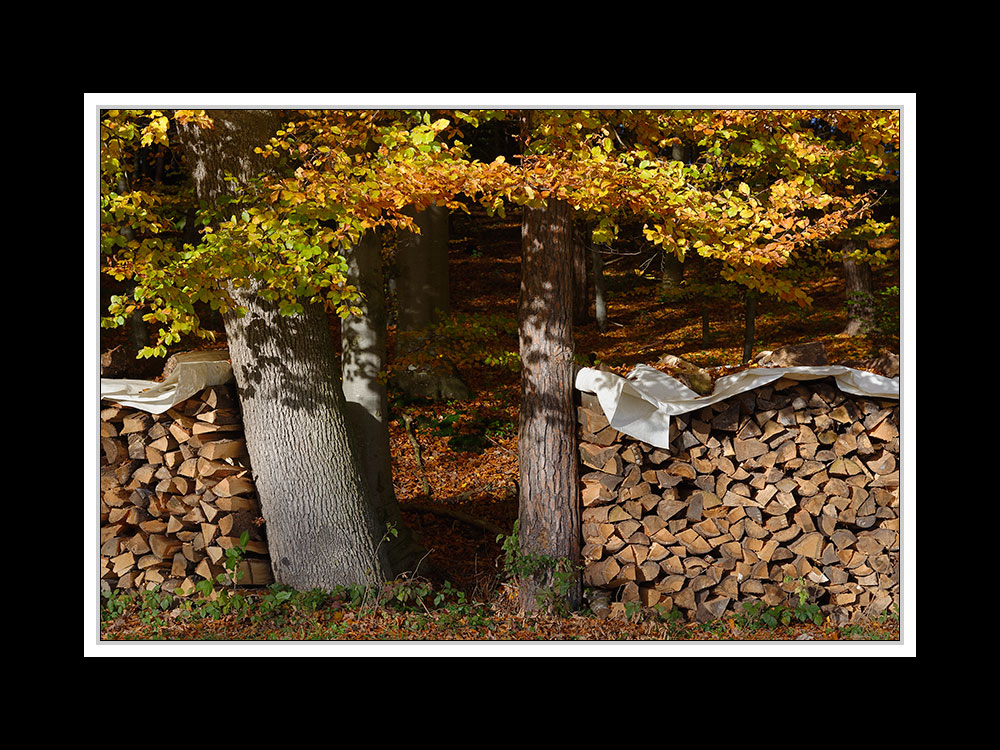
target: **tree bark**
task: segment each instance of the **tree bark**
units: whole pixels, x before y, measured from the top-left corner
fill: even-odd
[[[521,405],[519,423],[519,539],[522,554],[530,558],[561,559],[574,567],[565,590],[556,590],[557,598],[570,609],[578,609],[582,598],[581,578],[576,570],[580,557],[580,522],[577,439],[575,430],[573,312],[573,254],[575,250],[570,206],[557,200],[544,210],[524,208],[522,231],[522,276],[519,306],[519,325],[521,369]],[[539,594],[553,591],[555,569],[550,565],[520,579],[520,605],[526,612],[540,607]]]
[[[469,388],[458,376],[450,362],[436,356],[428,331],[450,308],[448,264],[448,211],[445,207],[431,206],[413,215],[421,234],[403,232],[397,250],[398,274],[396,288],[398,327],[397,359],[405,360],[407,354],[423,353],[423,360],[436,362],[434,367],[419,366],[414,369],[404,368],[397,372],[394,382],[409,398],[434,400],[465,399],[472,397]]]
[[[846,295],[848,318],[848,322],[841,335],[848,336],[855,336],[864,333],[870,329],[873,321],[874,312],[872,303],[873,295],[872,272],[869,264],[846,256],[843,262],[846,280]],[[859,249],[859,243],[851,241],[844,244],[844,252],[850,252]]]
[[[684,273],[684,264],[673,252],[663,248],[661,259],[661,272],[660,295],[665,298],[680,288]]]
[[[225,281],[235,302],[248,310],[242,317],[229,313],[223,317],[242,411],[248,451],[267,532],[269,551],[275,580],[301,590],[363,584],[385,578],[387,568],[372,504],[344,414],[344,398],[335,364],[335,352],[325,311],[320,306],[307,305],[302,315],[280,316],[275,305],[260,298],[253,283],[240,287]],[[262,168],[252,150],[267,140],[281,124],[280,112],[271,110],[209,110],[215,124],[210,131],[192,125],[180,127],[180,137],[199,199],[212,203],[226,190],[225,172],[232,174],[244,185]]]
[[[439,206],[431,206],[417,213],[411,212],[421,233],[405,233],[401,236],[398,249],[397,303],[400,329],[406,331],[422,331],[438,321],[438,312],[447,313],[450,309],[448,266],[448,210]]]
[[[363,314],[342,319],[342,386],[346,402],[346,417],[358,446],[358,457],[372,493],[378,529],[386,529],[389,524],[398,532],[388,538],[385,547],[392,577],[415,570],[425,552],[401,517],[397,498],[393,487],[388,426],[389,405],[385,381],[387,366],[386,335],[386,311],[380,241],[377,233],[371,232],[364,236],[358,245],[345,251],[348,264],[348,283],[355,286],[365,297],[358,304]]]
[[[595,295],[595,318],[598,328],[602,333],[606,331],[608,325],[606,291],[606,283],[603,271],[603,256],[599,248],[593,246],[591,253]]]
[[[259,299],[253,290],[234,290],[237,302],[249,310],[244,317],[224,316],[231,357],[240,397],[247,445],[268,536],[268,544],[275,580],[301,590],[372,583],[388,577],[384,549],[377,546],[386,529],[380,528],[345,414],[345,403],[335,364],[335,353],[324,308],[309,304],[301,315],[279,316],[276,306]]]
[[[684,274],[684,264],[677,256],[675,252],[663,248],[661,258],[661,276],[660,291],[661,297],[667,297],[671,293],[679,290]],[[686,163],[690,161],[690,151],[688,147],[682,144],[674,144],[671,149],[672,160]]]
[[[744,341],[742,363],[746,363],[750,361],[752,357],[755,338],[755,324],[759,294],[757,290],[753,289],[747,289],[745,296],[745,312]]]
[[[573,325],[583,325],[589,320],[589,296],[587,266],[589,242],[585,239],[586,235],[586,228],[578,228],[574,233],[573,270],[575,287],[573,302]]]

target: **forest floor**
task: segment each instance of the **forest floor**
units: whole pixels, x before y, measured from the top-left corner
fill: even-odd
[[[478,213],[453,221],[450,274],[452,312],[480,322],[479,350],[457,350],[470,342],[458,335],[454,343],[459,373],[475,394],[469,401],[432,404],[396,402],[390,433],[395,489],[404,520],[429,550],[417,579],[388,592],[399,601],[421,581],[439,593],[443,587],[452,606],[437,610],[422,604],[405,609],[387,606],[358,610],[336,596],[321,606],[297,606],[294,615],[276,619],[226,616],[196,622],[180,618],[148,618],[138,606],[102,621],[101,640],[384,641],[725,641],[729,642],[877,640],[900,641],[899,618],[893,617],[847,626],[795,622],[770,628],[730,615],[718,623],[697,624],[640,613],[628,618],[601,619],[584,613],[563,617],[517,614],[516,590],[504,572],[501,534],[509,534],[517,517],[517,425],[520,380],[516,368],[482,362],[484,353],[498,360],[517,349],[516,321],[520,271],[520,217],[490,218]],[[743,347],[743,306],[736,299],[711,302],[709,341],[702,341],[703,299],[657,300],[656,260],[644,270],[653,250],[617,256],[606,268],[610,326],[603,334],[592,320],[575,327],[576,353],[623,374],[639,363],[654,364],[663,354],[672,354],[703,367],[739,365]],[[832,364],[872,358],[887,341],[839,335],[846,325],[845,283],[838,273],[813,281],[808,290],[815,302],[806,310],[762,299],[757,314],[754,352],[807,341],[822,341]],[[877,287],[899,284],[898,269],[876,274]],[[412,417],[408,431],[399,417],[403,408]]]

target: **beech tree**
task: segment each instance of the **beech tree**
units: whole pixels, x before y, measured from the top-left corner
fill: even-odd
[[[572,380],[573,241],[569,227],[575,218],[594,226],[590,238],[596,245],[613,242],[623,221],[642,220],[645,239],[682,261],[689,251],[716,262],[721,278],[745,287],[749,313],[762,293],[807,306],[809,299],[794,275],[781,273],[804,250],[839,237],[853,223],[871,213],[872,191],[833,190],[829,176],[850,169],[880,169],[880,138],[859,139],[866,147],[845,152],[804,126],[816,113],[760,111],[633,111],[563,110],[533,112],[521,117],[523,144],[520,164],[508,166],[500,158],[479,176],[490,183],[496,209],[503,200],[523,207],[521,320],[522,410],[519,437],[521,500],[519,511],[521,549],[528,560],[573,559],[578,527],[573,433]],[[521,606],[533,608],[538,593],[555,581],[551,564],[542,580],[538,574],[522,580]],[[891,129],[891,123],[844,113],[832,113],[864,135],[877,123]],[[700,157],[690,162],[677,158],[674,146],[694,143]],[[562,592],[571,608],[579,599],[576,581]]]
[[[244,413],[247,441],[268,532],[275,578],[298,588],[326,587],[379,580],[416,557],[407,533],[386,537],[382,523],[399,519],[393,495],[386,491],[387,440],[377,417],[367,430],[352,435],[345,417],[346,404],[325,314],[364,319],[374,295],[361,298],[363,263],[355,263],[355,284],[345,254],[357,261],[368,258],[363,240],[379,227],[413,229],[415,225],[402,209],[413,204],[419,211],[433,203],[449,207],[449,184],[458,180],[449,150],[435,141],[449,121],[404,113],[353,112],[183,111],[173,112],[179,143],[192,173],[202,234],[196,244],[168,240],[168,228],[178,235],[180,210],[163,212],[162,197],[138,191],[126,196],[114,191],[111,177],[123,168],[119,157],[126,142],[167,142],[172,120],[162,112],[107,112],[103,120],[102,259],[105,274],[135,282],[133,295],[113,297],[104,325],[121,325],[133,314],[160,325],[158,336],[141,354],[160,357],[184,335],[208,336],[198,304],[222,313]],[[348,392],[371,418],[386,411],[351,388],[362,381],[359,341],[348,323]],[[131,240],[114,227],[126,223],[139,232]],[[358,437],[366,440],[365,468],[358,461]]]
[[[386,344],[386,303],[383,292],[382,249],[378,232],[370,231],[363,236],[357,245],[344,249],[348,267],[347,280],[363,296],[356,302],[357,311],[341,320],[341,380],[346,403],[346,418],[357,443],[359,463],[371,493],[378,528],[391,530],[386,538],[386,556],[391,576],[416,570],[426,552],[402,518],[394,488],[390,454],[388,423],[390,418],[386,379],[388,360]]]
[[[228,307],[224,318],[229,349],[239,393],[248,450],[268,535],[268,544],[275,580],[300,589],[331,588],[387,578],[388,567],[378,543],[381,533],[345,414],[345,403],[324,307],[311,301],[283,316],[277,302],[262,294],[262,282],[252,274],[220,278],[235,306]],[[178,141],[189,163],[198,199],[214,205],[227,191],[227,173],[233,175],[236,188],[247,184],[264,162],[255,152],[281,129],[280,111],[233,110],[208,112],[213,127],[181,124]],[[250,248],[233,247],[234,254],[249,252]]]
[[[396,254],[397,364],[393,380],[408,398],[438,400],[463,399],[471,397],[470,388],[463,382],[450,362],[437,347],[432,336],[434,326],[442,322],[450,310],[449,270],[448,266],[449,210],[434,203],[418,212],[412,208],[406,212],[412,216],[415,229],[397,232]]]

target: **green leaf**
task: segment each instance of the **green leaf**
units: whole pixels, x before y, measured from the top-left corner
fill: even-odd
[[[303,306],[297,302],[290,302],[283,305],[279,308],[279,314],[286,317],[301,313],[305,310]]]

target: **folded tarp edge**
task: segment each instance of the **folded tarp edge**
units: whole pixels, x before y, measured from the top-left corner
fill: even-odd
[[[675,378],[648,365],[637,365],[626,377],[592,368],[580,368],[575,379],[576,389],[596,395],[605,415],[612,427],[629,436],[663,449],[669,448],[669,416],[687,413],[729,398],[739,393],[759,387],[784,377],[802,381],[833,377],[839,388],[845,392],[855,395],[894,399],[899,399],[899,380],[840,365],[753,368],[719,378],[711,395],[700,396]]]
[[[101,379],[101,399],[154,414],[159,414],[188,399],[208,387],[223,384],[233,380],[232,366],[226,358],[227,352],[192,352],[179,359],[176,366],[169,376],[161,382],[131,379]]]

